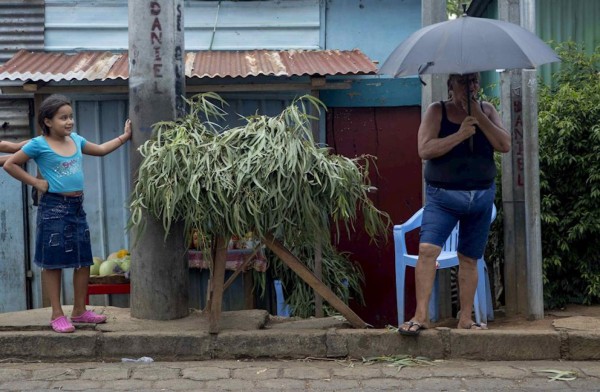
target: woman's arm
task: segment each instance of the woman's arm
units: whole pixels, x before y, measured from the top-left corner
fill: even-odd
[[[26,144],[29,140],[25,140],[20,142],[15,143],[6,141],[0,141],[0,152],[10,153],[14,153],[21,149],[22,146]]]
[[[88,141],[85,145],[82,151],[84,154],[96,156],[104,156],[110,153],[118,148],[131,138],[131,123],[129,119],[125,121],[124,129],[124,133],[116,138],[106,142],[99,145]]]
[[[475,125],[477,125],[477,121],[474,117],[468,116],[463,120],[459,130],[455,133],[443,138],[439,138],[440,127],[442,112],[441,104],[438,101],[429,106],[426,111],[418,131],[418,153],[422,160],[427,160],[439,157],[444,155],[457,145],[468,138],[475,133]]]
[[[9,157],[4,164],[4,170],[10,174],[10,175],[26,184],[33,186],[42,193],[47,192],[49,186],[47,181],[42,178],[37,178],[31,175],[21,167],[31,158],[21,150],[20,150],[14,154],[9,156]]]
[[[1,155],[0,158],[0,167],[3,167],[4,163],[9,159],[11,155]]]

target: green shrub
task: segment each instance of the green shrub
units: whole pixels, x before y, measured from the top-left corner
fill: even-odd
[[[587,54],[573,43],[566,43],[557,46],[556,50],[562,60],[560,71],[553,75],[553,86],[541,86],[539,97],[539,142],[542,242],[545,302],[547,307],[551,308],[570,303],[592,304],[600,301],[600,198],[600,47],[591,54]]]

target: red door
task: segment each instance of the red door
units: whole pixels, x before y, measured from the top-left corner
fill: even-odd
[[[386,212],[391,216],[393,224],[398,224],[407,220],[422,204],[422,164],[417,152],[417,133],[420,120],[421,108],[413,107],[356,108],[330,108],[327,118],[327,144],[334,149],[336,153],[349,157],[365,154],[376,156],[377,171],[373,167],[370,173],[371,183],[379,190],[371,197],[377,208]],[[365,284],[363,290],[366,306],[354,303],[350,305],[364,321],[376,327],[397,324],[394,257],[394,246],[391,226],[386,241],[380,241],[379,246],[371,242],[364,231],[351,232],[351,238],[343,237],[338,245],[338,250],[350,252],[352,260],[360,264],[365,274]],[[409,268],[406,281],[406,314],[412,316],[415,307],[414,292],[414,271]],[[416,236],[409,245],[416,252],[417,242]]]

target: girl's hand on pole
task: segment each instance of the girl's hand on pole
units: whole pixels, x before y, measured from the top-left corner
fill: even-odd
[[[131,127],[131,123],[130,119],[127,119],[124,126],[124,132],[123,134],[119,136],[119,140],[124,144],[127,140],[131,139],[132,133]]]

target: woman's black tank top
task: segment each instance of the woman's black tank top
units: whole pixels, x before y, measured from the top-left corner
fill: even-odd
[[[468,139],[459,144],[443,156],[426,161],[424,176],[427,183],[435,187],[453,190],[475,190],[486,189],[492,186],[496,173],[496,167],[494,161],[494,151],[492,146],[478,126],[476,132],[473,136],[473,151],[470,151]],[[451,123],[447,117],[445,102],[441,101],[442,115],[439,137],[443,138],[455,133],[460,129],[460,124]]]

